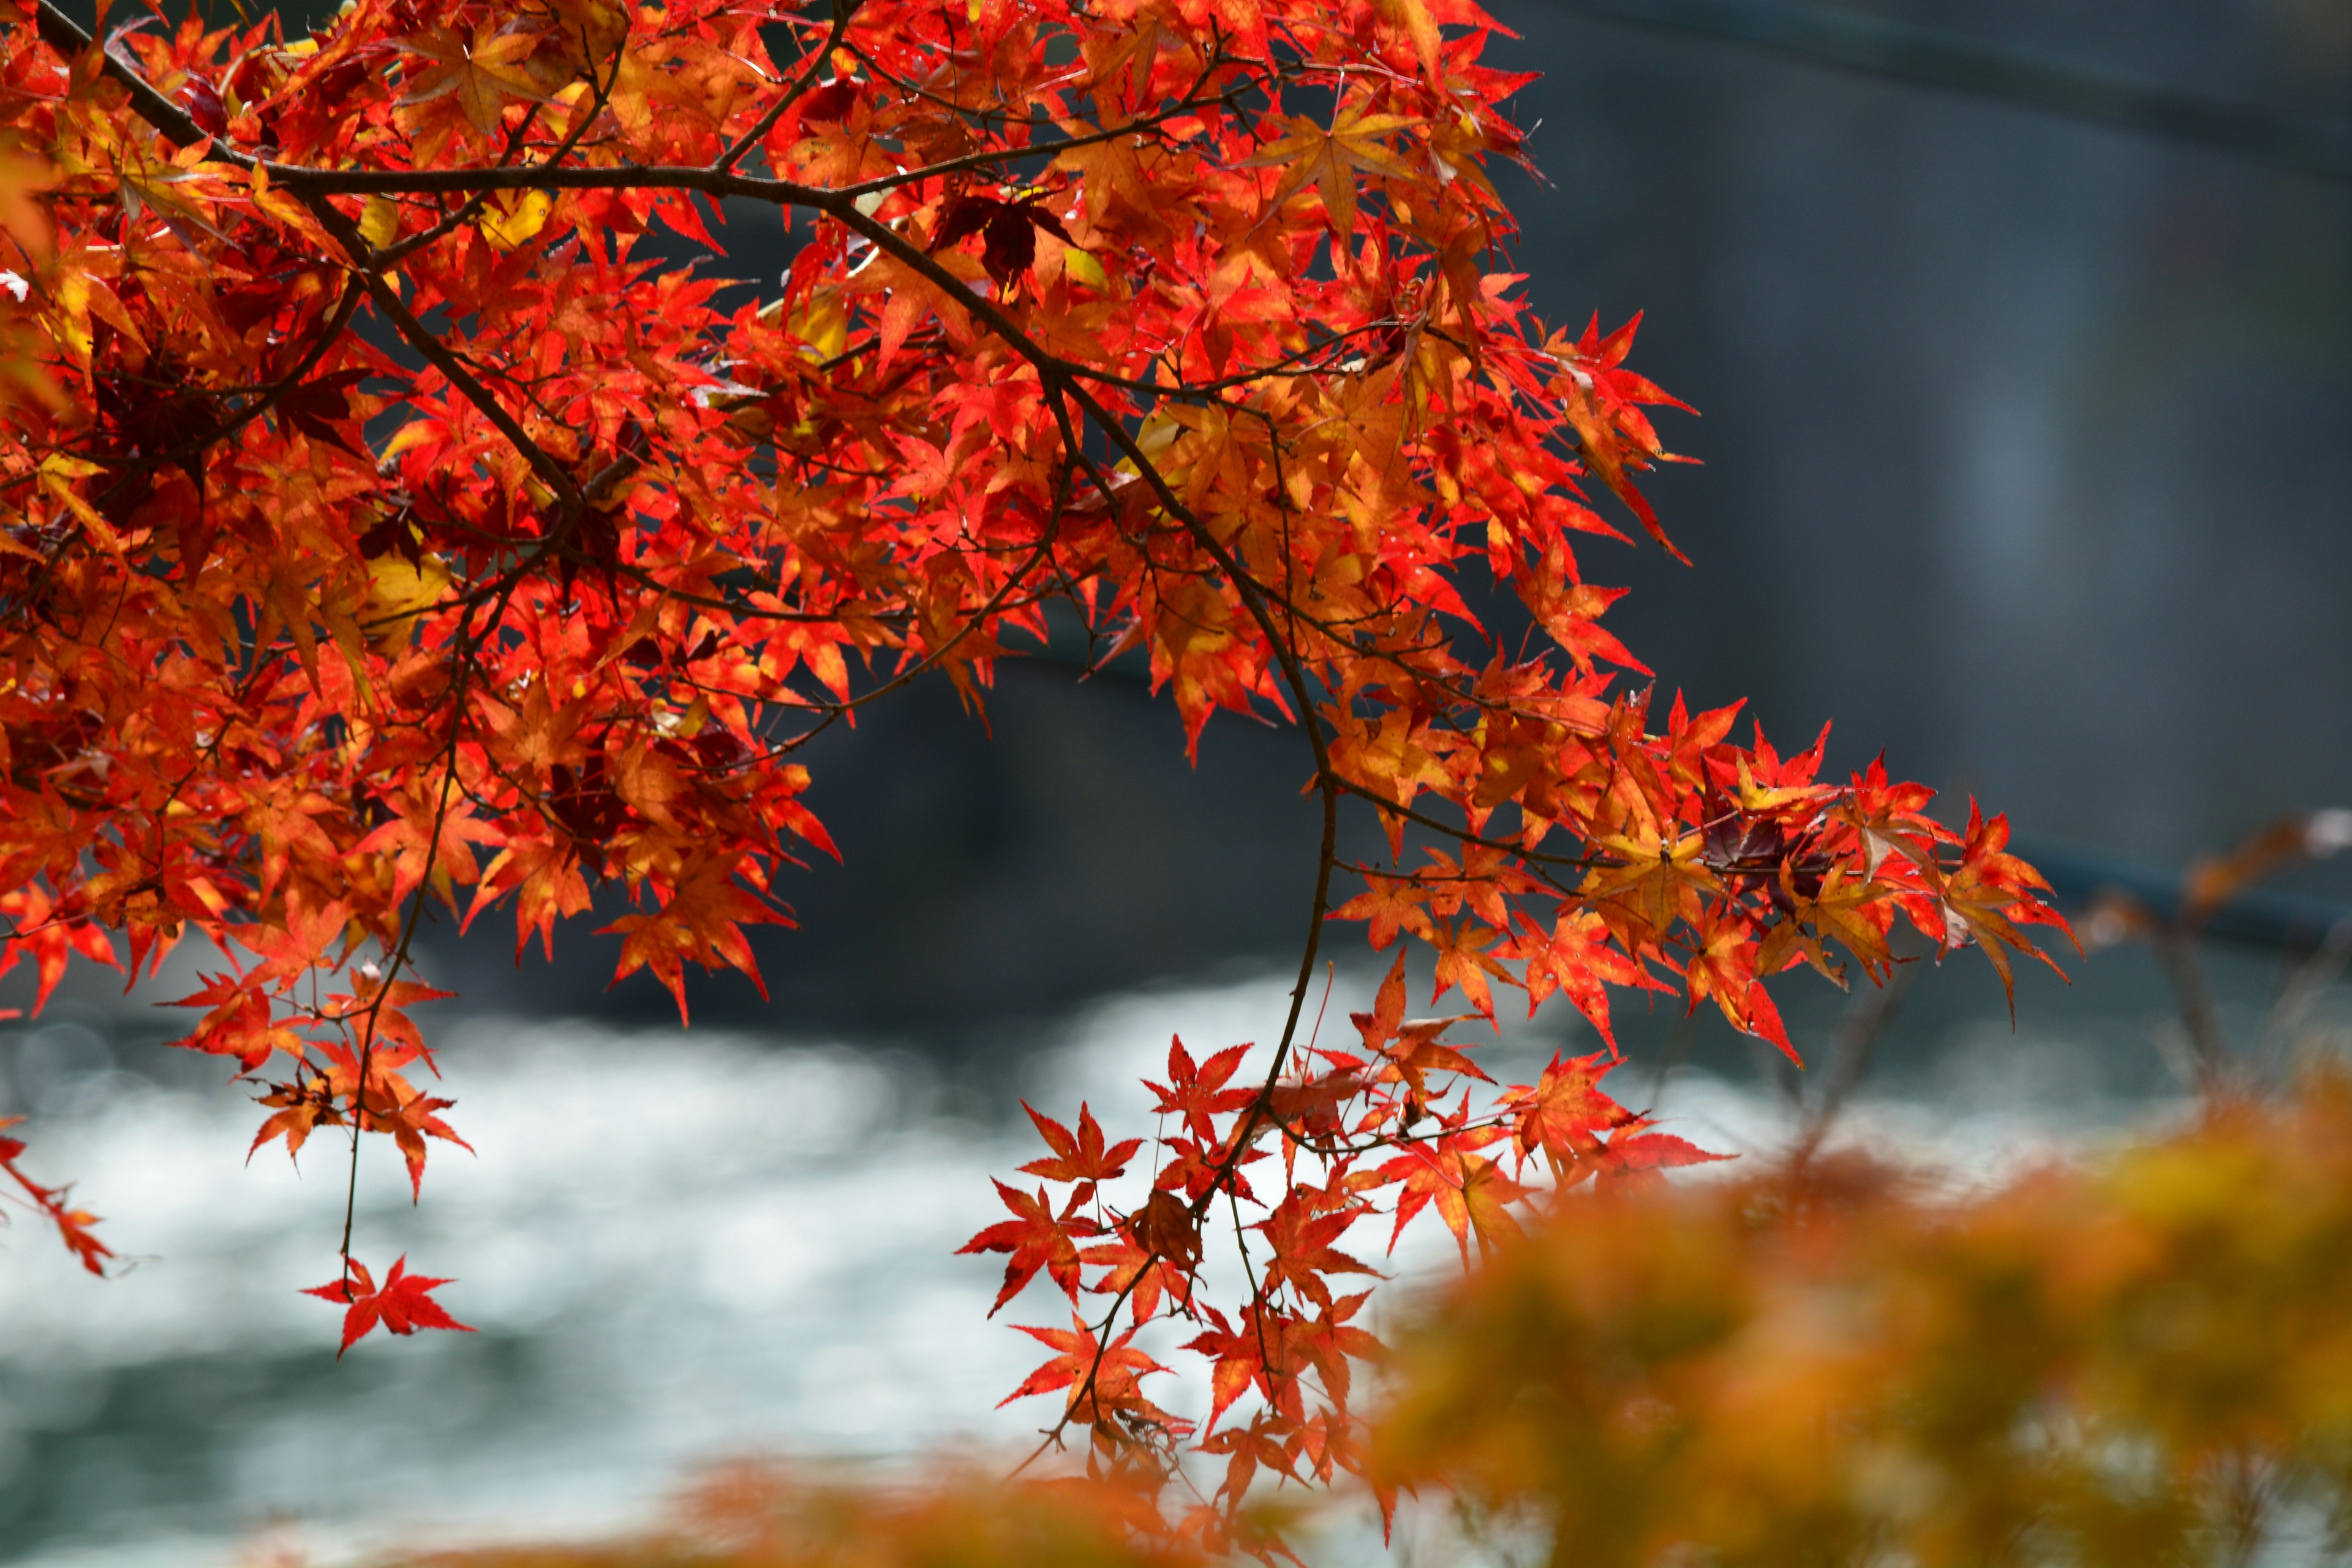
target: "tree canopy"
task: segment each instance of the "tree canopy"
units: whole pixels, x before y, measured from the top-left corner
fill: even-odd
[[[389,1137],[419,1192],[434,1142],[463,1142],[411,1007],[435,995],[412,951],[428,904],[471,921],[505,904],[520,948],[622,889],[620,974],[650,970],[688,1006],[686,964],[757,972],[745,928],[789,920],[791,868],[838,849],[805,803],[807,741],[926,676],[982,705],[998,661],[1050,639],[1079,638],[1094,661],[1140,649],[1192,745],[1219,709],[1291,724],[1322,827],[1296,988],[1260,1047],[1171,1047],[1148,1183],[1137,1138],[1033,1112],[1049,1149],[973,1249],[1010,1254],[1002,1305],[1041,1272],[1074,1306],[1022,1394],[1057,1394],[1100,1468],[1162,1477],[1187,1446],[1228,1457],[1227,1482],[1186,1527],[1220,1543],[1255,1473],[1328,1477],[1363,1465],[1349,1367],[1379,1347],[1355,1320],[1373,1269],[1338,1245],[1358,1219],[1437,1210],[1469,1256],[1528,1194],[1708,1157],[1605,1095],[1613,990],[1668,993],[1794,1055],[1765,981],[1791,967],[1882,984],[1898,921],[1939,951],[1979,945],[2007,981],[2027,924],[2058,922],[1997,815],[1950,825],[1882,766],[1824,781],[1823,740],[1786,753],[1727,709],[1692,713],[1601,623],[1620,592],[1584,580],[1580,540],[1624,537],[1603,507],[1676,551],[1636,479],[1671,457],[1645,411],[1681,405],[1627,365],[1635,327],[1557,329],[1525,303],[1490,163],[1522,155],[1493,22],[1470,0],[840,0],[830,12],[765,0],[352,0],[317,33],[103,11],[94,42],[47,0],[14,0],[0,60],[7,425],[0,450],[0,966],[31,961],[43,1001],[73,958],[146,974],[192,936],[214,954],[178,1047],[217,1056],[261,1102],[255,1148]],[[1403,949],[1343,1048],[1306,1016],[1330,919],[1424,947],[1462,1018],[1408,1018]],[[1495,1011],[1497,986],[1573,1005],[1605,1047],[1491,1091],[1450,1026]],[[363,1264],[346,1205],[332,1281],[347,1348],[372,1329],[457,1328],[429,1274]],[[1216,1411],[1199,1427],[1152,1403],[1136,1325],[1174,1315],[1213,1366]],[[772,292],[680,258],[754,206],[779,210],[797,248]],[[1246,1294],[1210,1300],[1198,1265],[1222,1216],[1246,1268]],[[109,1253],[61,1193],[18,1175],[96,1272]],[[1360,865],[1340,854],[1342,807],[1376,816],[1390,855]]]

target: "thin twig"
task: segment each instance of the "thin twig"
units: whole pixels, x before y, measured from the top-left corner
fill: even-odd
[[[1925,966],[1916,961],[1896,965],[1891,977],[1853,997],[1832,1037],[1830,1058],[1822,1086],[1809,1109],[1789,1161],[1793,1168],[1802,1169],[1815,1154],[1835,1121],[1869,1072],[1878,1046]]]

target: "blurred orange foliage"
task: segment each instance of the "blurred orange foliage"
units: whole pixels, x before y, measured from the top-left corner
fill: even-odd
[[[2190,1127],[2081,1168],[2046,1168],[1989,1194],[1956,1197],[1881,1166],[1815,1161],[1731,1182],[1607,1194],[1564,1205],[1544,1230],[1464,1280],[1402,1353],[1398,1400],[1382,1429],[1375,1462],[1395,1482],[1450,1485],[1549,1540],[1552,1563],[1743,1564],[2246,1562],[2267,1547],[2301,1563],[2343,1550],[2352,1533],[2352,1079],[2336,1071],[2309,1078],[2284,1102],[2211,1102]]]
[[[681,1500],[668,1524],[638,1536],[601,1543],[513,1547],[407,1557],[404,1568],[642,1568],[690,1563],[705,1568],[1183,1568],[1199,1556],[1134,1529],[1149,1503],[1139,1493],[1088,1481],[992,1482],[965,1474],[894,1487],[810,1480],[773,1466],[745,1463],[719,1470]]]

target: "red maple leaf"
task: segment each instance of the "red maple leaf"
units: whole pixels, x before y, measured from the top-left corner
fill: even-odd
[[[1069,1388],[1071,1406],[1089,1421],[1108,1411],[1124,1410],[1174,1423],[1137,1391],[1138,1380],[1145,1374],[1168,1370],[1144,1352],[1130,1345],[1136,1331],[1132,1327],[1108,1343],[1097,1340],[1092,1329],[1074,1312],[1070,1330],[1015,1325],[1059,1353],[1034,1370],[1013,1393],[999,1403],[999,1407],[1023,1397]]]
[[[476,1330],[453,1319],[431,1296],[431,1291],[454,1280],[405,1274],[404,1254],[392,1267],[379,1289],[366,1267],[355,1258],[347,1259],[349,1271],[343,1279],[302,1292],[347,1306],[338,1358],[380,1322],[394,1334],[409,1335],[423,1328],[470,1332]]]
[[[1053,1158],[1032,1161],[1019,1167],[1022,1172],[1056,1182],[1104,1182],[1120,1174],[1141,1144],[1140,1138],[1126,1140],[1106,1149],[1102,1130],[1083,1102],[1076,1136],[1064,1125],[1037,1112],[1024,1101],[1022,1106],[1055,1153]]]
[[[1169,1085],[1164,1086],[1146,1079],[1145,1086],[1158,1098],[1157,1112],[1180,1116],[1195,1139],[1208,1144],[1218,1141],[1213,1119],[1245,1107],[1255,1098],[1254,1089],[1224,1088],[1250,1048],[1248,1045],[1234,1046],[1196,1065],[1179,1039],[1173,1037],[1168,1058]]]
[[[1073,1213],[1083,1194],[1090,1196],[1090,1188],[1074,1194],[1063,1215],[1056,1216],[1042,1186],[1034,1197],[999,1181],[994,1184],[1003,1200],[1016,1217],[982,1230],[958,1249],[958,1255],[985,1252],[1010,1252],[1002,1288],[991,1310],[991,1316],[1021,1291],[1042,1268],[1076,1301],[1080,1277],[1079,1258],[1073,1237],[1095,1235],[1095,1226]]]

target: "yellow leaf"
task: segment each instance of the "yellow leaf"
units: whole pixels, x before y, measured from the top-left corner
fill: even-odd
[[[60,310],[53,326],[60,348],[72,363],[87,369],[94,342],[89,323],[91,284],[89,275],[78,269],[65,268],[57,279],[52,291]]]
[[[849,318],[845,301],[838,289],[820,289],[812,294],[805,304],[787,317],[785,327],[821,360],[830,359],[845,349],[848,336]]]
[[[544,226],[552,205],[551,195],[542,191],[494,194],[486,204],[478,223],[481,232],[494,247],[509,252],[536,236]]]
[[[427,553],[414,564],[399,555],[388,555],[368,563],[370,584],[366,605],[365,629],[372,644],[381,651],[405,643],[418,615],[438,603],[452,582],[446,565],[437,555]]]
[[[399,215],[397,206],[388,196],[378,195],[367,197],[358,226],[362,235],[371,246],[380,249],[390,246],[399,233]]]
[[[405,450],[430,437],[435,432],[434,426],[425,421],[415,421],[404,426],[384,446],[380,455],[379,462],[389,463]]]
[[[38,472],[41,489],[68,508],[83,523],[93,542],[110,553],[121,553],[121,539],[92,504],[74,489],[74,480],[92,477],[101,471],[97,465],[56,451],[42,459]]]
[[[39,471],[46,485],[61,486],[74,479],[95,476],[104,471],[100,465],[63,451],[53,451],[40,459]]]

